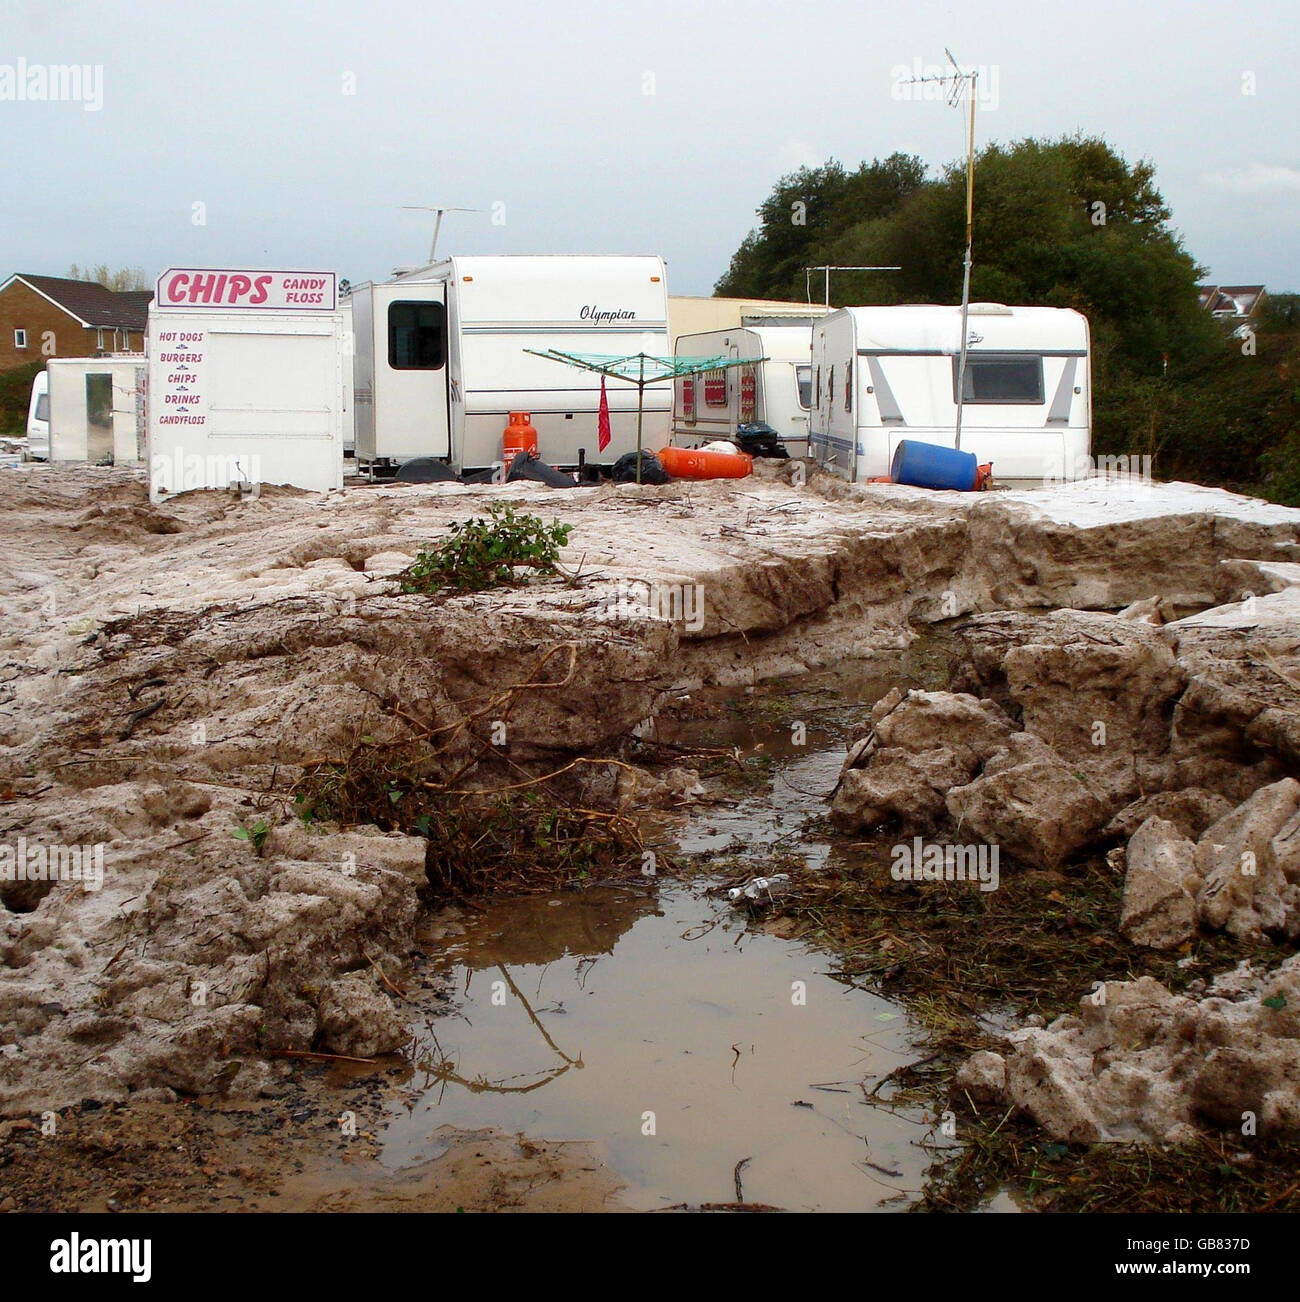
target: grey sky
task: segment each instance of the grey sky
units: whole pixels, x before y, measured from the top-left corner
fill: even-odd
[[[1023,3],[785,3],[463,4],[150,0],[119,4],[0,0],[0,63],[103,65],[103,105],[0,101],[0,142],[9,181],[0,195],[0,269],[64,274],[70,262],[142,266],[151,276],[170,264],[334,268],[355,281],[381,277],[427,253],[432,219],[400,205],[440,202],[484,209],[445,220],[440,252],[660,252],[668,259],[671,291],[708,294],[778,174],[834,156],[849,164],[902,149],[938,165],[962,153],[961,114],[940,102],[895,100],[891,72],[897,65],[940,62],[946,44],[966,63],[985,66],[998,100],[978,113],[979,142],[1085,130],[1102,134],[1130,158],[1148,155],[1190,250],[1220,283],[1264,281],[1273,291],[1300,290],[1300,133],[1296,103],[1297,15],[1294,2],[1197,3],[1166,0]],[[206,225],[194,225],[194,203],[206,204]]]

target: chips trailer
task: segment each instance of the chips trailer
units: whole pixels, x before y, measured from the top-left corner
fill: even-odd
[[[239,484],[286,484],[317,491],[343,488],[343,443],[349,424],[351,361],[346,314],[339,309],[334,272],[172,268],[159,277],[148,321],[148,453],[151,497],[156,500],[174,492]]]

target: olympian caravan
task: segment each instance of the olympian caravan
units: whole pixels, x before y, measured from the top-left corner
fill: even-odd
[[[741,327],[677,337],[676,355],[688,356],[762,359],[753,366],[743,366],[676,380],[673,419],[673,443],[691,448],[714,440],[733,438],[740,423],[765,422],[774,428],[792,456],[807,456],[811,389],[811,344],[813,323],[810,319],[746,316]]]
[[[339,310],[333,272],[189,269],[173,269],[160,275],[148,320],[148,446],[151,498],[193,489],[274,483],[321,491],[343,488],[343,448],[351,382],[345,314]]]
[[[852,481],[887,476],[899,441],[910,440],[952,447],[955,439],[961,308],[945,306],[845,307],[817,323],[814,329],[810,452],[824,467]],[[962,407],[961,448],[992,464],[995,481],[1040,482],[1087,477],[1091,466],[1091,354],[1087,319],[1074,310],[981,303],[969,307],[967,359]]]
[[[525,349],[613,355],[669,354],[666,277],[663,259],[653,256],[514,256],[450,257],[384,284],[362,284],[352,289],[356,454],[359,461],[387,466],[417,457],[443,458],[458,472],[490,467],[503,461],[502,435],[512,411],[528,412],[537,431],[539,459],[563,469],[585,462],[607,464],[636,448],[637,390],[613,380],[607,386],[611,441],[603,451],[598,446],[601,376],[527,353]],[[653,451],[667,444],[671,418],[672,386],[667,382],[644,389],[643,446]]]

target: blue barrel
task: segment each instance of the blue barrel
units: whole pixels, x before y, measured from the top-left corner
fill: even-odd
[[[974,453],[914,440],[904,440],[898,444],[892,460],[890,475],[892,482],[931,489],[969,491],[975,488],[978,470],[977,458]]]

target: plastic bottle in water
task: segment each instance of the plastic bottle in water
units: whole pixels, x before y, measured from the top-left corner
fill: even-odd
[[[734,903],[745,901],[757,902],[768,899],[788,889],[791,883],[790,874],[776,874],[770,877],[758,877],[753,879],[744,886],[728,889],[728,899]]]

